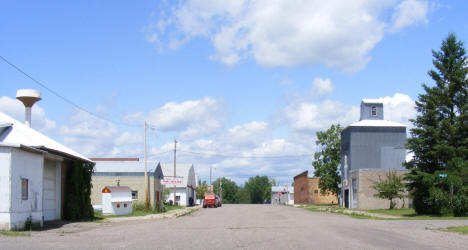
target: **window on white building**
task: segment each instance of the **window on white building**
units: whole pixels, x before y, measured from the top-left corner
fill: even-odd
[[[21,194],[22,200],[28,200],[28,179],[26,178],[21,178]]]
[[[377,116],[377,111],[376,106],[372,106],[371,109],[371,116]]]
[[[132,199],[136,200],[137,198],[138,200],[138,191],[132,191]]]

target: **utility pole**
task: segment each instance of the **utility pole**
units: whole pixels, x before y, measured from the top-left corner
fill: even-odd
[[[147,144],[146,142],[147,124],[145,120],[144,125],[144,178],[145,196],[146,197],[145,204],[146,210],[149,210],[149,194],[148,185],[147,166]]]
[[[177,182],[176,175],[176,148],[177,142],[175,138],[174,140],[174,182],[175,180],[174,187],[174,205],[176,205],[176,180]]]
[[[220,201],[222,201],[222,179],[224,178],[220,177],[219,192]]]

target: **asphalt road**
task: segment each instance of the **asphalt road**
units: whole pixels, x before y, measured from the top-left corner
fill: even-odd
[[[262,205],[224,205],[220,208],[212,208],[204,209],[186,216],[170,219],[127,221],[108,223],[72,223],[60,228],[32,233],[31,237],[13,237],[0,235],[0,249],[192,249],[468,249],[468,236],[445,232],[435,229],[459,225],[468,225],[468,221],[415,221],[354,219],[346,216],[334,214],[311,212],[303,209],[284,206]]]

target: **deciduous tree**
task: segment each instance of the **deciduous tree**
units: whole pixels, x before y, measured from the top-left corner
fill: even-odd
[[[406,196],[404,194],[405,190],[405,185],[403,182],[403,177],[397,175],[396,171],[388,171],[390,172],[386,175],[386,179],[382,180],[379,175],[379,181],[375,181],[371,180],[373,184],[372,188],[378,192],[373,196],[382,199],[388,199],[390,202],[390,209],[394,209],[395,205],[394,199],[402,199]]]
[[[338,197],[340,190],[339,186],[340,180],[339,170],[338,167],[340,163],[340,155],[341,131],[344,129],[339,125],[331,125],[331,127],[325,131],[320,131],[316,133],[317,137],[316,143],[320,150],[314,154],[314,160],[312,164],[315,170],[313,175],[316,177],[320,177],[319,186],[322,194],[330,193]]]

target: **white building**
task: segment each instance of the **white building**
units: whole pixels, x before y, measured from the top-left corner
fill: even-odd
[[[72,150],[5,114],[0,112],[0,229],[22,229],[28,220],[35,224],[42,226],[44,221],[58,220],[62,218],[62,212],[65,183],[61,183],[65,178],[66,168],[74,159],[86,162],[92,161]]]
[[[271,200],[271,204],[284,204],[293,205],[294,203],[294,187],[292,186],[272,186]]]
[[[183,206],[187,206],[194,205],[196,200],[196,196],[197,178],[194,168],[193,164],[176,164],[176,177],[181,178],[182,182],[175,185],[176,189],[176,198],[175,200],[177,204]],[[173,164],[162,164],[162,168],[163,172],[165,178],[173,178],[174,174],[174,169]],[[170,189],[170,194],[168,200],[174,201],[174,185],[168,184],[164,187]]]

